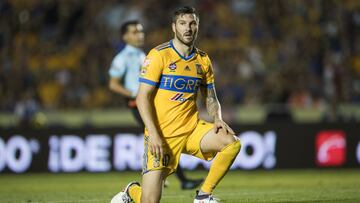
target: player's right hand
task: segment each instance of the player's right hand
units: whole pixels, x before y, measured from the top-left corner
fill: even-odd
[[[214,122],[214,129],[215,133],[218,133],[221,127],[223,129],[228,133],[232,135],[235,135],[235,132],[221,119],[215,119]]]
[[[159,135],[154,135],[150,134],[149,137],[149,147],[151,154],[157,159],[161,159],[159,158],[163,157],[163,141]]]

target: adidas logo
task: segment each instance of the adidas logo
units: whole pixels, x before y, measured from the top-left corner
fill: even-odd
[[[187,67],[186,65],[185,70],[187,71],[191,71],[191,70],[188,65]]]

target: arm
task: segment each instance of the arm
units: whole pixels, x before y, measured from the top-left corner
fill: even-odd
[[[123,85],[121,85],[121,80],[119,78],[111,77],[110,81],[109,82],[109,89],[116,93],[117,93],[127,98],[132,98],[134,97],[131,92],[125,89]]]
[[[210,116],[213,117],[214,121],[217,120],[222,120],[221,107],[219,102],[215,91],[215,87],[211,88],[209,88],[203,87],[202,89],[201,87],[203,98],[205,98],[205,102],[207,111]]]
[[[220,104],[216,95],[215,86],[214,86],[210,88],[202,87],[201,90],[202,94],[205,99],[207,111],[209,115],[213,117],[214,121],[214,128],[215,132],[219,132],[217,131],[221,128],[225,129],[228,133],[233,134],[235,134],[233,130],[223,121],[221,112],[221,108]]]
[[[110,80],[108,86],[110,90],[116,93],[121,95],[126,98],[135,98],[136,95],[132,95],[132,93],[126,89],[122,83],[122,79],[125,75],[128,68],[127,62],[128,63],[129,63],[127,55],[120,52],[120,53],[116,55],[114,59],[112,60],[111,65],[109,71]]]
[[[163,156],[163,152],[162,147],[163,142],[157,127],[155,123],[155,116],[154,107],[152,103],[153,99],[153,93],[156,87],[154,86],[143,83],[140,83],[138,94],[136,100],[137,105],[138,103],[138,108],[139,112],[148,131],[149,135],[149,143],[150,151],[154,156],[159,158]]]

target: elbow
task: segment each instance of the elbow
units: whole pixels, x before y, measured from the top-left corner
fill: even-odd
[[[117,92],[118,86],[118,84],[116,82],[110,81],[108,85],[109,90],[114,91],[112,92]]]
[[[113,83],[109,82],[108,87],[112,92],[114,90],[114,86]]]
[[[136,103],[139,104],[140,107],[140,104],[143,104],[151,100],[151,94],[149,93],[139,92],[136,97]]]

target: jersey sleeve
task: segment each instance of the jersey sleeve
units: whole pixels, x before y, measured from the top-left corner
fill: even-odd
[[[150,52],[147,56],[142,66],[140,74],[139,82],[141,83],[145,83],[150,85],[157,86],[159,83],[162,74],[163,68],[163,62],[161,56],[157,51],[153,49]]]
[[[115,78],[120,78],[125,74],[126,66],[125,58],[121,55],[117,55],[113,60],[110,67],[109,72],[110,77]]]
[[[204,83],[204,85],[208,88],[213,88],[214,84],[214,73],[212,64],[210,58],[207,57],[207,59],[208,63],[206,69],[205,68],[204,80],[205,85]]]

